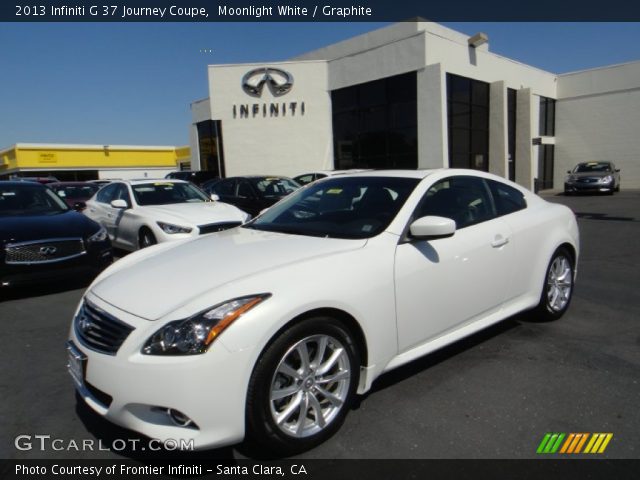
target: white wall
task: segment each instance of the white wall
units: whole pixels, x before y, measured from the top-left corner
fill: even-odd
[[[227,176],[251,174],[278,174],[292,176],[312,170],[333,168],[333,153],[331,119],[331,105],[327,82],[327,64],[323,61],[304,62],[277,62],[265,64],[252,64],[209,66],[209,78],[211,119],[222,121],[222,130],[226,171]],[[264,87],[260,99],[249,95],[241,88],[242,77],[249,71],[259,67],[271,67],[283,69],[293,75],[294,83],[290,92],[275,98],[267,86]],[[268,109],[271,102],[279,104],[297,102],[296,113],[292,116],[288,110],[285,115],[271,116]],[[242,119],[238,114],[240,105],[248,105],[250,110],[254,104],[259,104],[259,113]],[[263,115],[262,104],[267,104],[267,114]],[[302,101],[305,107],[304,115],[301,111]],[[236,117],[232,111],[236,105]]]
[[[579,162],[601,160],[614,162],[621,171],[621,184],[623,188],[640,187],[640,142],[638,138],[640,131],[640,62],[619,65],[559,76],[559,97],[556,108],[555,187],[561,188],[567,171]]]

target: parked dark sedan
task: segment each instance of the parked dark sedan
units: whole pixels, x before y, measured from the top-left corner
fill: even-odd
[[[567,171],[568,175],[565,180],[564,189],[565,195],[582,192],[600,192],[612,194],[620,190],[620,170],[611,162],[600,161],[598,162],[589,162],[579,163],[573,170]]]
[[[300,185],[291,179],[286,177],[262,176],[245,176],[243,177],[231,177],[209,185],[206,191],[210,194],[218,195],[221,201],[227,203],[232,204],[253,216],[257,216],[262,210],[271,206],[289,194],[300,188]]]
[[[50,189],[38,183],[32,182],[8,182],[0,182],[0,287],[14,286],[51,281],[68,276],[77,276],[97,273],[112,262],[112,248],[105,229],[85,216],[68,208],[66,204]]]
[[[203,186],[205,182],[218,179],[220,178],[214,172],[208,171],[198,171],[184,170],[182,171],[171,172],[164,177],[167,179],[176,179],[180,180],[189,181],[193,183],[198,186]]]
[[[95,194],[100,189],[100,185],[95,183],[83,182],[58,182],[46,185],[61,197],[68,207],[73,208],[79,211],[83,210],[86,206],[85,202]]]

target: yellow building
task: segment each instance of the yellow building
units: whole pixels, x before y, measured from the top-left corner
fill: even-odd
[[[160,146],[93,145],[37,144],[20,143],[0,151],[0,179],[7,179],[13,177],[40,177],[53,176],[60,180],[124,179],[136,178],[160,178],[173,171],[190,166],[190,147]]]

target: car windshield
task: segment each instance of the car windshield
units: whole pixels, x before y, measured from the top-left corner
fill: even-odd
[[[300,185],[290,179],[281,177],[262,177],[260,178],[251,179],[253,184],[263,197],[268,198],[278,198],[286,196],[301,187]]]
[[[35,215],[51,215],[65,212],[69,210],[65,203],[50,189],[35,183],[26,182],[19,184],[4,184],[0,181],[0,216]]]
[[[187,203],[196,203],[209,201],[209,199],[201,190],[189,183],[183,183],[162,181],[140,184],[133,184],[132,188],[137,204],[142,206]]]
[[[419,181],[419,179],[396,177],[336,177],[311,184],[301,189],[267,211],[245,227],[251,229],[312,236],[357,239],[370,238],[382,232],[389,225]]]
[[[601,162],[590,162],[586,163],[579,164],[574,168],[574,173],[597,172],[611,172],[611,166],[609,163]]]
[[[60,186],[50,187],[62,198],[72,200],[85,200],[90,198],[100,189],[99,185],[93,184],[87,184],[85,185],[74,185]]]

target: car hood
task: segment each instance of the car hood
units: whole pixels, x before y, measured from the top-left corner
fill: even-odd
[[[172,248],[154,254],[142,254],[138,261],[130,261],[126,267],[118,270],[118,261],[111,267],[115,271],[110,276],[108,270],[105,276],[94,285],[91,292],[106,302],[129,313],[148,320],[157,320],[211,291],[248,276],[253,276],[307,260],[360,248],[366,244],[366,240],[347,240],[302,236],[260,231],[240,227],[202,237],[179,244]],[[257,292],[246,292],[238,291],[238,295]]]
[[[200,202],[196,203],[183,203],[175,204],[146,206],[140,207],[148,214],[154,217],[154,218],[172,220],[179,225],[184,224],[185,221],[194,225],[203,225],[220,222],[226,222],[233,221],[244,222],[247,216],[246,213],[234,206],[221,202]]]
[[[0,242],[17,242],[33,240],[40,240],[54,238],[67,238],[86,237],[96,232],[99,228],[98,224],[81,214],[74,211],[65,212],[49,215],[34,215],[6,216],[0,217]]]

